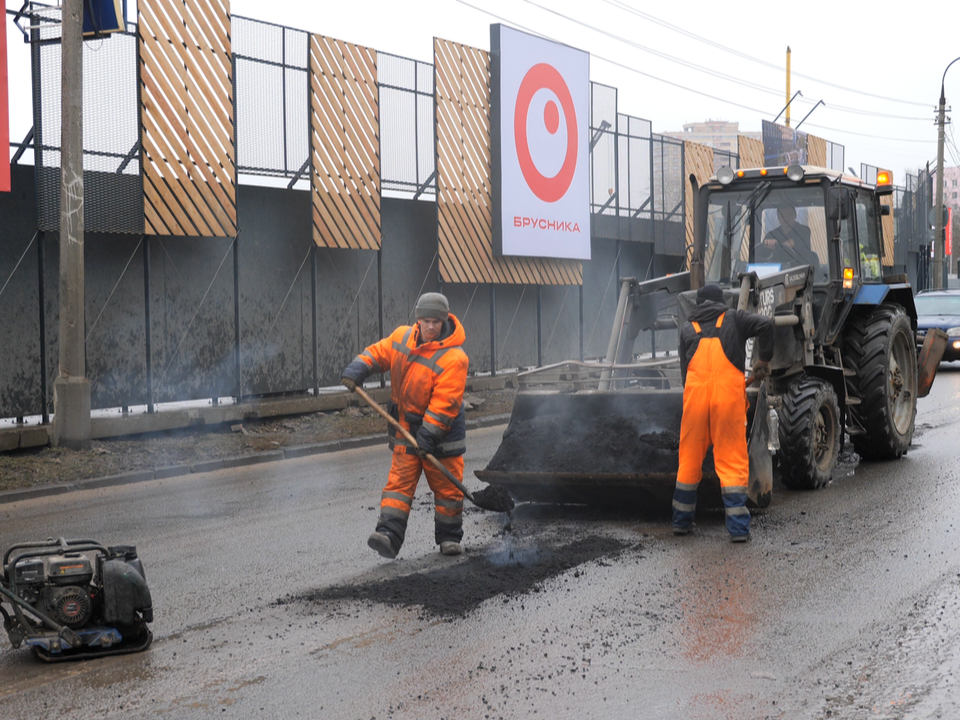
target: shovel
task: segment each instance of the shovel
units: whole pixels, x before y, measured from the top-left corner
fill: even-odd
[[[514,508],[514,501],[507,490],[501,486],[492,485],[474,496],[433,454],[426,453],[424,457],[432,464],[474,504],[483,509],[498,512],[508,512]],[[393,427],[398,430],[412,447],[418,447],[415,438],[394,418],[388,413],[366,393],[362,387],[358,385],[354,391],[364,400]]]

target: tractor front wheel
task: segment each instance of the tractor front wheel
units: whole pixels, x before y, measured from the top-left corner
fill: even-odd
[[[783,396],[783,403],[779,415],[780,449],[778,455],[780,478],[784,485],[792,489],[815,489],[825,486],[832,478],[837,463],[843,436],[843,430],[840,425],[840,412],[836,393],[832,385],[821,379],[803,374]]]
[[[864,432],[850,435],[857,453],[865,460],[881,460],[898,458],[906,452],[912,440],[916,413],[918,367],[913,327],[903,308],[897,305],[884,304],[850,321],[843,357],[845,366],[854,371],[853,381],[860,398],[860,404],[848,407],[852,419]]]

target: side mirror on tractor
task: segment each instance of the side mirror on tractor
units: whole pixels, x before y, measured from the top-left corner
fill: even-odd
[[[840,224],[842,220],[846,220],[849,216],[850,200],[850,190],[842,186],[829,187],[827,198],[827,215],[831,237],[838,237],[840,233]]]
[[[828,218],[832,220],[845,220],[849,217],[850,197],[850,190],[846,187],[830,187],[828,195]]]

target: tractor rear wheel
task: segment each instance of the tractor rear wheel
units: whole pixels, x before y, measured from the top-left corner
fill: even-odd
[[[821,379],[803,374],[783,396],[783,403],[779,415],[780,450],[777,457],[781,482],[791,489],[816,489],[824,486],[831,480],[837,463],[843,436],[837,395],[832,385]]]
[[[845,366],[854,371],[856,375],[852,379],[861,401],[859,405],[850,405],[849,410],[852,422],[864,431],[851,437],[856,452],[865,460],[879,460],[900,458],[907,450],[913,438],[916,410],[918,368],[915,342],[912,323],[901,306],[885,304],[849,321],[843,358]]]

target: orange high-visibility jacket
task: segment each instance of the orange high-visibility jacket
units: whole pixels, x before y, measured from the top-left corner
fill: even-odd
[[[391,414],[415,436],[422,427],[438,440],[436,457],[448,457],[462,454],[465,450],[465,415],[463,403],[469,360],[462,347],[465,337],[463,326],[454,315],[450,314],[439,339],[420,344],[419,326],[400,326],[391,335],[368,347],[354,359],[342,374],[360,384],[372,373],[389,372],[391,376]],[[398,431],[388,430],[393,451],[399,453],[407,452],[408,443]]]

